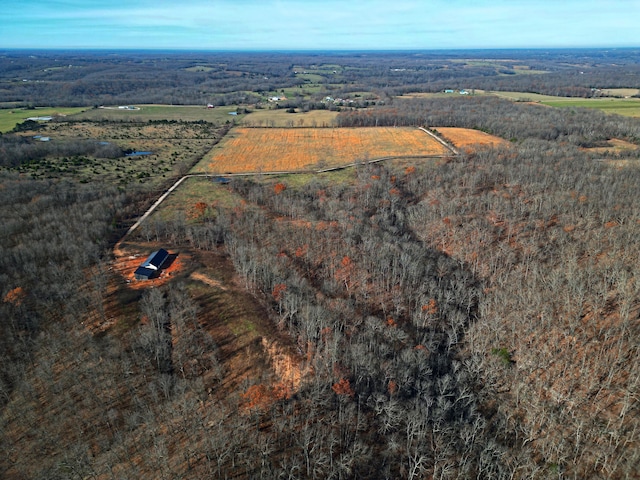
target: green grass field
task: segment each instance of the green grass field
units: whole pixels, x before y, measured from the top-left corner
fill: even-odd
[[[325,81],[325,77],[319,74],[315,73],[305,73],[307,74],[301,73],[303,74],[299,73],[295,76],[300,79],[301,79],[310,83],[321,83]]]
[[[257,110],[247,115],[242,119],[241,124],[245,126],[262,126],[285,127],[294,126],[292,127],[334,126],[338,112],[326,110],[315,110],[304,113],[288,113],[283,109],[273,109],[271,110],[265,109],[263,110]]]
[[[212,67],[211,67],[204,65],[198,65],[190,67],[183,69],[190,72],[208,72],[216,70]]]
[[[595,98],[597,99],[571,99],[553,100],[541,102],[546,105],[561,108],[592,108],[601,110],[607,113],[615,114],[633,117],[640,117],[640,99]]]
[[[559,97],[532,93],[497,91],[485,92],[481,90],[476,90],[475,95],[492,95],[516,101],[521,101],[534,102],[549,106],[560,108],[589,108],[602,110],[606,113],[616,114],[633,117],[640,117],[640,98],[613,98],[609,97],[597,98],[581,98]]]
[[[185,180],[158,208],[153,215],[160,219],[167,220],[178,218],[183,218],[188,221],[199,221],[200,212],[196,209],[195,205],[200,202],[206,203],[209,208],[216,203],[229,209],[241,204],[241,197],[222,185],[214,183],[211,178],[205,177],[193,177]],[[212,209],[208,208],[207,213],[213,215]]]
[[[10,131],[19,123],[24,122],[27,118],[34,117],[50,116],[63,115],[67,116],[77,114],[87,109],[89,107],[84,107],[68,108],[61,107],[57,108],[15,109],[0,109],[0,133],[5,133]]]
[[[352,183],[355,178],[354,171],[354,167],[347,168],[318,174],[308,174],[310,173],[281,175],[264,177],[262,181],[272,183],[283,183],[289,188],[303,189],[314,182],[329,183],[332,185]]]
[[[136,105],[140,110],[125,110],[114,107],[92,109],[78,115],[74,116],[74,119],[95,121],[98,120],[119,120],[134,119],[142,122],[153,120],[157,121],[161,120],[176,121],[198,121],[202,120],[217,124],[221,124],[242,118],[242,113],[236,116],[230,115],[230,112],[235,112],[237,107],[231,106],[208,108],[204,105],[190,106],[156,105]]]

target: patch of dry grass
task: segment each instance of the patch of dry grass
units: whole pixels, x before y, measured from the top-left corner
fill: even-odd
[[[295,129],[275,128],[239,128],[234,130],[197,166],[195,170],[225,173],[294,171],[325,166],[337,166],[359,161],[364,161],[388,157],[444,155],[448,153],[445,147],[420,130],[411,128],[370,127],[366,128],[299,128]]]
[[[488,146],[492,147],[509,144],[506,140],[486,133],[478,130],[454,127],[438,127],[434,129],[446,139],[452,143],[457,147],[465,149],[474,146]]]
[[[246,116],[241,122],[243,126],[274,127],[325,127],[335,125],[335,120],[338,114],[338,111],[322,110],[315,110],[307,112],[289,113],[284,109],[278,109],[274,110],[257,110]]]

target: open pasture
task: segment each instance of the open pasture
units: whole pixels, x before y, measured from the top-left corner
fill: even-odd
[[[20,108],[10,109],[0,109],[0,133],[10,132],[17,124],[23,122],[29,118],[34,117],[57,116],[65,116],[77,114],[87,109],[86,107],[58,107],[54,108],[47,108],[25,109]]]
[[[114,121],[136,121],[140,122],[155,121],[183,121],[187,122],[200,121],[204,121],[219,124],[230,122],[243,116],[240,114],[231,116],[231,112],[236,112],[237,106],[228,106],[209,108],[204,105],[176,106],[177,105],[136,105],[137,110],[119,109],[117,106],[92,109],[74,117],[74,119],[80,120],[99,121],[103,120]]]
[[[543,104],[560,108],[592,108],[601,110],[607,113],[633,117],[640,117],[640,98],[604,98],[582,99],[567,99],[566,98],[542,102]]]
[[[585,98],[561,97],[531,93],[500,91],[485,92],[481,90],[476,90],[475,94],[487,94],[509,99],[515,101],[519,101],[536,102],[545,105],[560,108],[587,108],[598,109],[608,113],[634,117],[640,117],[640,98],[613,98],[609,97]],[[631,90],[622,90],[622,92],[631,93]]]
[[[478,130],[454,127],[436,127],[435,129],[442,137],[450,142],[456,147],[463,149],[467,149],[474,146],[488,146],[492,147],[509,144],[506,140],[486,133]]]
[[[344,165],[355,162],[366,161],[388,157],[408,157],[442,155],[449,153],[447,149],[434,139],[420,130],[412,128],[370,127],[360,128],[238,128],[229,133],[222,142],[211,151],[195,168],[195,172],[236,173],[296,171]]]

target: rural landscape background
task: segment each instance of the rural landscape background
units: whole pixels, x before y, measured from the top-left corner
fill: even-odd
[[[3,51],[0,57],[0,475],[1,479],[353,478],[631,479],[640,472],[640,202],[640,49],[605,49],[275,53]],[[134,270],[159,247],[171,253],[169,261],[154,279],[136,280]],[[174,189],[141,222],[135,223],[174,185]]]

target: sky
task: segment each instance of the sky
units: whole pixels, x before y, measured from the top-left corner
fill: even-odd
[[[160,49],[213,50],[393,50],[504,48],[640,47],[640,0],[489,0],[133,0],[0,0],[0,48]]]

